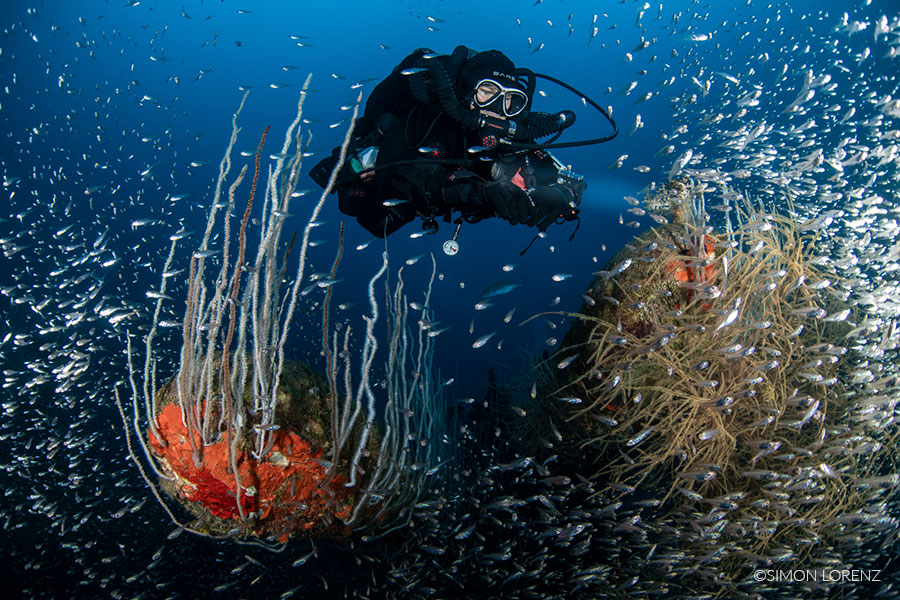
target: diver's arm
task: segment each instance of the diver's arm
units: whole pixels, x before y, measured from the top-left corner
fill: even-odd
[[[427,167],[413,165],[406,168],[398,168],[394,185],[399,188],[398,195],[407,197],[420,215],[434,216],[460,210],[468,218],[479,219],[497,215],[514,225],[521,224],[536,226],[543,231],[559,218],[577,209],[583,187],[575,182],[564,186],[553,179],[546,180],[550,185],[538,185],[524,190],[521,176],[489,182],[472,172],[460,169],[449,174],[440,174]]]
[[[466,218],[478,220],[494,216],[498,216],[514,225],[521,223],[533,225],[537,216],[537,210],[533,200],[529,196],[527,192],[509,181],[495,181],[489,182],[469,171],[460,170],[453,173],[443,184],[440,196],[441,200],[448,209],[461,211]]]
[[[566,194],[570,195],[576,206],[580,203],[582,193],[587,187],[582,175],[578,175],[551,153],[545,150],[540,150],[532,152],[532,159],[535,169],[536,186],[544,185],[549,186],[558,185],[566,189]]]
[[[518,168],[516,164],[506,163],[504,171],[508,171],[505,175],[498,171],[496,181],[488,182],[468,171],[457,171],[444,182],[440,194],[433,194],[446,207],[466,213],[478,213],[481,217],[498,216],[514,225],[523,224],[537,227],[543,232],[559,218],[576,213],[584,186],[577,181],[559,183],[554,177],[536,178],[532,168]],[[547,185],[539,185],[538,181],[544,181]]]
[[[471,173],[464,171],[460,171],[451,176],[442,188],[442,199],[450,208],[462,211],[466,215],[482,218],[498,216],[513,225],[524,224],[531,226],[539,224],[541,217],[538,205],[528,192],[512,182],[503,180],[487,182]]]
[[[542,232],[560,218],[568,218],[577,215],[582,195],[587,186],[583,181],[583,177],[574,173],[553,155],[543,149],[529,153],[529,161],[532,166],[534,186],[528,190],[537,207],[538,216],[536,225]]]
[[[460,169],[449,174],[440,184],[440,190],[432,194],[435,203],[447,208],[464,211],[482,206],[486,203],[485,187],[486,183],[483,178],[470,171]]]

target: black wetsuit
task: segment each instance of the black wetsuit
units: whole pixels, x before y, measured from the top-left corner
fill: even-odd
[[[429,224],[440,218],[450,222],[452,211],[459,211],[464,221],[473,222],[499,215],[514,224],[523,223],[545,229],[566,211],[575,213],[585,184],[561,174],[557,161],[542,150],[513,151],[494,150],[471,153],[469,149],[483,144],[477,132],[463,128],[435,105],[416,102],[410,93],[408,76],[400,74],[422,56],[424,49],[409,55],[369,96],[364,114],[358,121],[353,142],[336,184],[340,210],[356,220],[376,237],[385,237],[420,216]],[[374,171],[357,174],[351,166],[351,157],[369,147],[378,147]],[[336,148],[332,156],[319,163],[311,174],[324,187],[340,151]]]

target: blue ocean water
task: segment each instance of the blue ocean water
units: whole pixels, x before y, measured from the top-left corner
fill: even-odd
[[[377,558],[390,565],[390,549],[335,550],[335,563],[288,567],[308,547],[290,546],[291,559],[201,540],[166,539],[171,530],[152,499],[138,512],[114,515],[148,495],[125,455],[110,389],[125,378],[125,330],[92,312],[79,319],[80,301],[120,308],[135,342],[148,330],[151,307],[145,293],[158,285],[170,238],[180,228],[201,232],[234,113],[247,89],[235,159],[250,163],[261,133],[271,126],[263,156],[278,153],[307,74],[313,75],[303,110],[303,136],[310,135],[308,167],[340,145],[350,121],[350,109],[416,47],[449,54],[456,45],[501,50],[517,65],[561,79],[610,109],[620,135],[606,144],[554,151],[561,161],[586,178],[578,231],[570,242],[575,224],[554,225],[522,255],[537,231],[495,219],[461,227],[456,257],[440,250],[454,228],[443,222],[437,235],[410,239],[420,224],[409,224],[383,243],[338,211],[334,196],[326,204],[310,250],[310,271],[327,273],[336,252],[340,222],[345,222],[344,255],[331,303],[336,317],[358,323],[367,308],[365,287],[388,251],[393,269],[403,266],[410,301],[423,298],[434,257],[438,274],[431,301],[435,319],[449,329],[438,337],[435,363],[450,399],[485,396],[491,368],[502,381],[529,388],[536,359],[557,351],[569,323],[593,277],[633,235],[653,222],[627,214],[625,196],[640,197],[650,184],[664,182],[675,159],[690,148],[696,168],[737,168],[735,152],[700,124],[712,114],[729,111],[748,91],[761,90],[766,101],[745,122],[779,127],[795,117],[785,112],[807,70],[830,71],[839,53],[875,51],[835,72],[837,116],[869,95],[897,95],[896,63],[869,28],[852,36],[839,26],[845,10],[858,22],[897,17],[894,2],[591,2],[584,0],[334,2],[47,2],[6,2],[0,9],[0,171],[4,184],[2,289],[5,418],[0,460],[5,466],[0,553],[10,567],[2,577],[18,597],[273,597],[293,589],[295,597],[458,597],[479,595],[471,585],[421,591],[371,576]],[[541,80],[535,110],[575,110],[578,120],[560,142],[608,135],[608,123],[574,94]],[[295,355],[321,369],[318,311],[299,317],[291,343]],[[84,380],[54,393],[76,342],[90,364]],[[303,176],[313,193],[294,200],[287,230],[302,230],[319,195],[314,182]],[[504,281],[523,284],[484,310],[474,309],[487,286]],[[186,287],[176,276],[166,318],[179,319]],[[896,190],[896,161],[887,164],[871,189]],[[92,263],[115,261],[81,278],[79,258],[102,246]],[[779,169],[746,180],[762,195]],[[172,373],[177,356],[172,351],[160,358],[160,371]],[[752,83],[731,91],[723,74]],[[720,127],[737,130],[741,117],[730,116]],[[471,348],[477,337],[496,332],[482,348]],[[807,152],[838,138],[824,133]],[[162,347],[174,349],[177,336],[167,336]],[[178,265],[186,267],[191,237]],[[868,127],[892,128],[890,119]],[[39,441],[58,437],[52,449]],[[264,158],[261,179],[273,161]]]
[[[251,88],[250,100],[241,118],[242,136],[236,151],[252,151],[263,128],[271,125],[270,150],[293,116],[300,87],[308,72],[314,74],[305,111],[312,137],[310,166],[342,140],[349,113],[338,108],[355,102],[358,91],[349,86],[364,79],[363,95],[415,47],[428,47],[448,53],[459,43],[478,49],[500,48],[519,64],[558,77],[600,100],[618,65],[603,56],[598,37],[598,60],[571,56],[577,34],[567,35],[568,12],[576,6],[559,5],[555,14],[540,10],[512,14],[521,6],[452,6],[349,4],[352,19],[337,22],[332,10],[279,3],[246,9],[207,2],[170,16],[166,7],[106,5],[94,15],[68,7],[25,14],[18,38],[35,46],[6,52],[15,56],[15,75],[36,96],[32,101],[8,103],[3,110],[10,122],[37,123],[52,111],[71,112],[64,148],[69,155],[87,157],[75,185],[105,185],[96,195],[98,203],[113,204],[124,219],[164,217],[174,228],[194,209],[205,209],[218,164],[230,134],[230,118],[239,103],[242,89]],[[536,231],[497,222],[463,227],[460,236],[461,254],[449,259],[439,248],[452,231],[446,223],[436,238],[409,241],[404,238],[418,225],[410,225],[392,239],[391,254],[403,260],[422,253],[435,253],[448,285],[435,297],[438,316],[454,315],[458,306],[470,313],[485,286],[500,279],[531,280],[527,292],[503,299],[521,315],[536,313],[558,296],[568,299],[559,309],[575,309],[592,270],[598,270],[625,237],[625,233],[595,226],[616,218],[623,194],[635,194],[652,179],[628,169],[607,172],[606,167],[640,140],[642,132],[630,140],[623,133],[614,145],[559,150],[558,157],[585,176],[590,188],[582,205],[584,224],[572,244],[566,241],[574,226],[556,227],[524,257],[518,257]],[[536,110],[577,109],[579,128],[568,135],[582,139],[609,134],[609,127],[597,113],[577,106],[580,100],[562,88],[542,83]],[[345,280],[367,278],[381,257],[376,243],[368,251],[371,261],[345,267]],[[633,118],[630,102],[610,103],[624,130]],[[345,244],[352,248],[368,239],[368,234],[351,222]],[[152,170],[139,179],[121,172],[121,160]],[[532,55],[526,38],[539,31],[546,46]],[[331,201],[321,219],[336,224],[342,216]],[[557,272],[578,273],[574,279],[555,285],[549,277]],[[50,151],[62,149],[47,135],[31,134]],[[523,337],[513,327],[509,343],[537,339],[538,332]],[[461,316],[450,336],[463,333],[468,324]],[[339,294],[360,292],[360,286],[342,286],[334,290]],[[507,276],[499,267],[515,261],[518,268]],[[87,108],[82,101],[89,88],[96,97]],[[473,28],[466,21],[475,13],[482,26]],[[588,31],[582,24],[581,41],[586,51]],[[186,199],[172,203],[167,197],[187,194]],[[617,9],[631,16],[631,8],[621,4]],[[558,21],[553,27],[543,22],[545,17]],[[85,46],[85,57],[78,56],[79,45]],[[476,324],[485,333],[490,322]],[[583,23],[592,17],[582,8]],[[71,194],[82,201],[83,189]],[[368,32],[354,31],[365,22]],[[615,11],[606,20],[615,23]],[[34,31],[37,43],[25,31]],[[597,263],[579,257],[597,257]]]

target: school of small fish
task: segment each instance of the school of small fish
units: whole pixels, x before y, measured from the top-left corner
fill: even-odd
[[[753,437],[740,438],[751,460],[738,474],[693,460],[660,495],[649,480],[604,481],[565,417],[579,410],[617,444],[612,449],[622,465],[636,464],[667,435],[655,422],[628,428],[625,413],[601,408],[586,393],[544,388],[545,380],[585,367],[588,349],[565,347],[567,320],[554,313],[535,320],[546,332],[544,373],[458,401],[442,443],[457,447],[457,462],[434,468],[434,483],[416,499],[411,526],[386,538],[291,543],[279,554],[254,545],[218,542],[174,531],[129,458],[112,390],[129,399],[126,347],[140,354],[156,305],[163,307],[159,328],[174,341],[182,323],[188,261],[221,261],[228,245],[218,238],[164,272],[167,244],[203,235],[194,217],[209,207],[197,180],[214,181],[212,152],[227,141],[182,96],[237,103],[231,92],[207,91],[233,58],[252,49],[248,29],[261,26],[262,5],[191,3],[173,7],[125,0],[105,15],[38,2],[8,10],[3,23],[0,178],[7,211],[0,218],[0,300],[2,304],[0,426],[0,550],[15,597],[518,598],[697,598],[898,597],[896,578],[900,537],[896,443],[900,301],[900,18],[890,1],[869,0],[824,8],[816,4],[736,2],[724,7],[687,0],[661,3],[630,0],[586,10],[557,2],[510,3],[507,24],[522,46],[509,54],[535,61],[564,46],[574,62],[616,64],[616,80],[576,83],[605,93],[625,131],[587,172],[659,179],[628,201],[618,222],[637,231],[669,222],[650,201],[670,178],[689,178],[702,193],[710,227],[749,201],[760,215],[781,215],[812,239],[816,257],[808,273],[785,273],[772,264],[753,293],[764,296],[776,288],[798,300],[783,309],[796,328],[780,339],[767,339],[774,319],[749,312],[754,299],[728,297],[729,281],[691,284],[692,296],[720,311],[707,326],[685,321],[680,308],[654,318],[675,328],[646,341],[626,331],[609,331],[607,346],[638,358],[661,353],[685,335],[709,341],[710,355],[685,366],[699,409],[715,417],[685,441],[684,457],[704,447],[734,442],[722,420],[755,398],[764,380],[797,364],[797,393],[785,398],[791,414],[756,414]],[[507,262],[459,325],[415,315],[424,336],[463,336],[465,349],[480,357],[508,355],[503,333],[532,317],[515,306],[531,285],[554,290],[552,305],[614,305],[613,296],[560,297],[564,285],[586,280],[578,265],[560,265],[526,287],[526,268]],[[294,54],[252,62],[273,76],[260,87],[279,95],[299,86],[290,78],[327,39],[293,32],[281,36]],[[465,40],[439,38],[457,16],[441,3],[400,3],[384,10],[415,21],[433,47],[448,51]],[[880,582],[753,582],[751,569],[880,569]],[[650,395],[631,388],[628,369],[583,375],[603,395],[625,394],[630,407],[647,407]],[[319,309],[321,295],[353,282],[332,274],[323,261],[301,286],[303,298]],[[650,245],[595,274],[611,284],[627,277],[667,248]],[[732,242],[773,234],[770,219],[742,223],[717,250],[716,267],[737,274],[722,258]],[[810,508],[830,501],[837,486],[855,495],[862,509],[834,511],[819,523],[803,521]],[[325,118],[304,120],[319,136],[345,130],[352,99]],[[358,80],[332,66],[317,79],[368,92],[382,74]],[[837,378],[851,399],[847,414],[833,416],[824,397]],[[767,434],[784,422],[799,433],[824,432],[801,447]],[[706,493],[735,475],[755,486],[753,498],[736,491]],[[735,383],[709,368],[724,363],[751,365],[747,377]],[[792,345],[834,325],[846,333],[797,350]],[[370,43],[372,51],[402,57],[410,49],[391,39]],[[177,355],[152,364],[150,382],[177,369]],[[749,256],[768,257],[773,244],[737,246]],[[310,247],[335,245],[324,221]],[[420,249],[396,261],[413,269],[427,253]],[[354,301],[335,305],[336,314],[357,313]],[[286,157],[265,152],[260,180],[274,160]],[[646,301],[617,307],[640,312],[654,305]],[[452,377],[443,376],[442,393],[453,395]],[[252,166],[255,144],[238,153]],[[298,336],[317,332],[312,322],[298,328]],[[349,246],[365,254],[371,240]],[[266,218],[293,218],[274,209]]]

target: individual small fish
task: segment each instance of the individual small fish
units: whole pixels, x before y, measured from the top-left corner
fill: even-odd
[[[779,478],[779,474],[770,470],[754,470],[752,471],[745,471],[740,473],[745,477],[762,481],[772,481]],[[786,501],[790,499],[790,495],[774,492],[770,492],[767,490],[763,490],[764,493],[773,494],[778,494],[782,497],[776,497],[775,500]]]
[[[716,74],[737,85],[740,83],[740,80],[733,76],[723,72],[717,72]]]
[[[623,165],[625,160],[627,160],[629,156],[628,154],[622,154],[612,163],[607,168],[611,170],[621,168]]]
[[[618,421],[610,417],[602,415],[592,415],[594,419],[607,426],[612,428],[618,426]]]
[[[711,388],[716,387],[720,384],[718,380],[704,380],[695,383],[694,385],[701,387],[707,388]]]
[[[781,447],[781,442],[777,441],[767,442],[763,445],[759,446],[760,450],[751,460],[751,465],[755,465],[758,460],[763,457],[773,453]]]
[[[740,298],[738,298],[735,308],[728,313],[717,326],[714,331],[714,333],[734,323],[739,315]]]
[[[573,397],[559,397],[555,399],[570,404],[580,404],[583,402],[581,398]]]
[[[690,499],[694,501],[701,501],[704,499],[702,495],[698,493],[679,486],[676,488],[683,494]]]
[[[302,566],[304,564],[312,557],[317,555],[317,550],[314,544],[312,550],[312,551],[300,557],[293,562],[292,565],[294,567]]]
[[[192,254],[193,258],[201,259],[211,257],[216,255],[220,252],[217,250],[206,250],[202,251],[198,250]]]
[[[804,425],[809,422],[818,410],[820,405],[821,401],[817,399],[813,404],[811,404],[807,411],[801,419],[799,427],[805,426]]]
[[[633,259],[629,258],[624,260],[617,265],[610,271],[606,277],[608,279],[616,276],[620,274],[630,267],[633,263]]]
[[[650,427],[645,429],[632,438],[627,441],[626,444],[627,447],[632,447],[636,446],[645,440],[655,431],[656,427]]]
[[[481,296],[482,300],[488,299],[507,294],[513,291],[522,285],[522,283],[506,281],[498,281],[491,284],[482,290]]]
[[[722,431],[718,429],[709,429],[699,433],[698,438],[702,441],[706,441],[718,436]]]
[[[826,322],[840,322],[845,320],[849,317],[851,310],[849,308],[833,314],[823,319]]]
[[[716,477],[716,472],[711,470],[696,470],[694,471],[690,471],[679,473],[677,477],[696,481],[708,481]]]
[[[818,306],[813,306],[811,307],[807,307],[790,310],[790,314],[806,318],[821,318],[826,316],[826,311]]]
[[[154,219],[141,219],[132,221],[131,226],[133,230],[143,226],[152,225],[161,223],[161,221]]]
[[[580,354],[576,354],[562,360],[562,361],[558,363],[557,368],[559,369],[563,369],[569,366],[574,360],[580,356]]]
[[[734,354],[743,349],[743,344],[737,343],[726,347],[714,350],[718,353],[729,354]]]
[[[780,362],[776,360],[772,360],[765,363],[759,364],[752,367],[753,371],[768,371],[774,369],[779,366]]]
[[[725,408],[731,405],[735,402],[736,397],[729,395],[718,397],[709,401],[705,402],[705,404],[719,408]]]
[[[610,392],[618,386],[622,379],[621,375],[617,374],[609,380],[607,384],[603,387],[605,392]]]
[[[326,288],[330,287],[339,282],[343,280],[343,278],[324,278],[317,281],[318,287],[322,288]]]
[[[475,349],[481,348],[483,346],[497,333],[493,332],[488,334],[484,335],[479,338],[472,344],[472,348]]]
[[[633,135],[644,125],[640,114],[636,114],[634,122],[631,130],[630,135]]]
[[[775,415],[769,415],[761,419],[750,424],[750,428],[758,428],[767,426],[775,421]]]
[[[758,253],[765,245],[765,240],[760,240],[756,242],[747,250],[747,254],[751,254],[750,255]],[[775,285],[771,284],[769,285],[774,285],[767,291],[771,291],[772,288],[773,290]]]
[[[671,179],[675,177],[690,161],[693,156],[693,151],[689,149],[681,155],[675,162],[669,172],[669,178]]]

